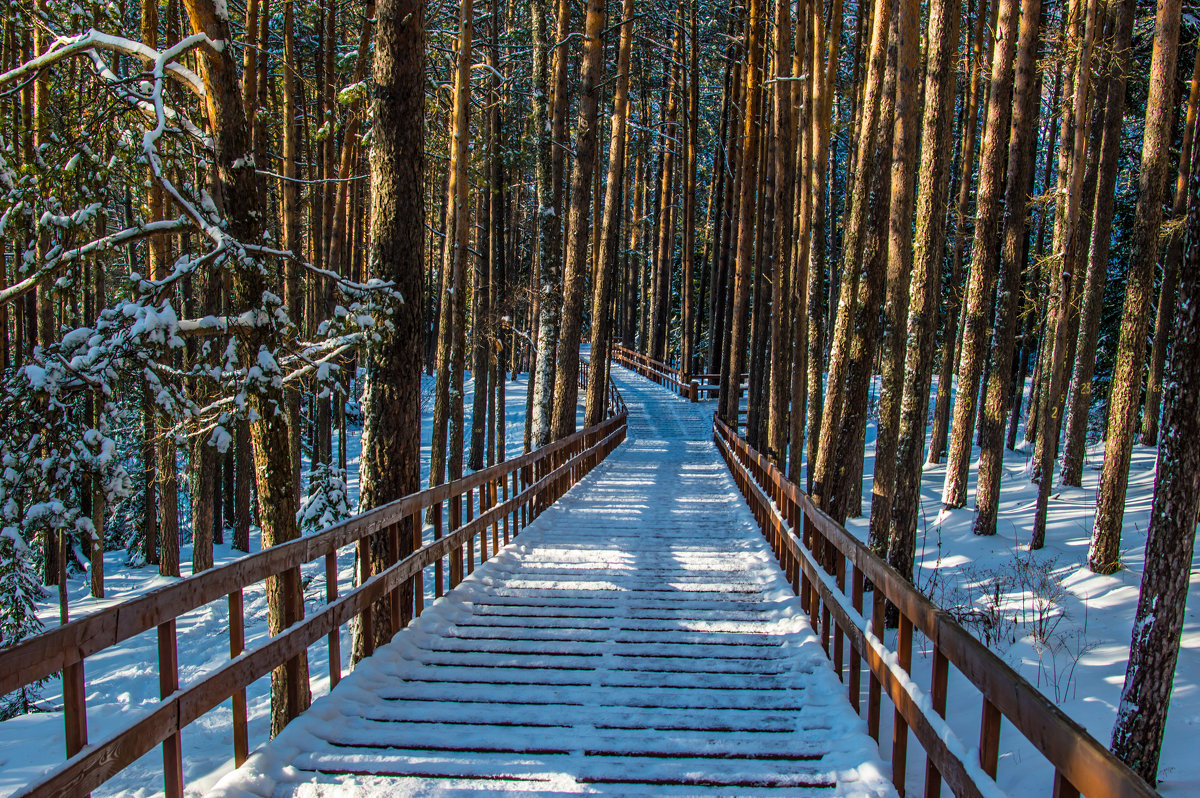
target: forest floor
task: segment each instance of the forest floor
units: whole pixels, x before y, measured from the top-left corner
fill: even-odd
[[[1045,548],[1034,553],[1028,550],[1038,487],[1029,481],[1032,454],[1019,443],[1017,451],[1006,451],[997,536],[975,536],[973,498],[963,510],[942,510],[941,497],[946,465],[925,465],[922,482],[922,513],[917,532],[916,584],[938,605],[948,610],[990,648],[1104,745],[1109,744],[1124,681],[1134,615],[1137,606],[1153,493],[1157,448],[1137,445],[1132,460],[1121,544],[1121,570],[1110,576],[1094,575],[1086,565],[1104,448],[1101,443],[1088,448],[1081,489],[1056,486],[1050,498]],[[1185,623],[1161,760],[1159,790],[1165,795],[1200,795],[1200,760],[1192,749],[1200,733],[1200,560],[1194,552]],[[1043,757],[1009,725],[1005,723],[999,769],[1002,787],[1012,795],[1049,794],[1052,774]],[[977,742],[982,700],[965,678],[952,670],[947,714],[952,727],[968,744]],[[876,431],[874,419],[868,427],[863,489],[863,517],[848,520],[847,527],[863,540],[867,538]],[[931,650],[916,648],[913,675],[918,684],[929,685]],[[910,745],[908,774],[923,776],[924,762],[918,746]],[[972,462],[968,495],[973,497],[978,459]]]
[[[1122,569],[1110,577],[1091,574],[1086,563],[1103,447],[1089,448],[1082,488],[1058,489],[1052,494],[1045,548],[1037,553],[1027,551],[1037,489],[1028,480],[1030,452],[1007,452],[997,536],[980,538],[972,533],[974,509],[941,510],[944,464],[924,468],[916,579],[918,585],[1101,742],[1108,744],[1124,678],[1133,616],[1137,603],[1153,489],[1156,449],[1139,446],[1134,451],[1122,544]],[[1200,761],[1188,751],[1200,730],[1200,572],[1193,565],[1189,601],[1161,765],[1159,789],[1166,795],[1200,795]],[[95,741],[158,698],[155,636],[148,632],[86,662],[89,733]],[[9,794],[37,774],[61,761],[64,746],[60,687],[56,679],[44,686],[37,704],[45,710],[0,723],[0,796]],[[231,711],[226,704],[183,731],[185,776],[189,794],[201,794],[232,767]],[[223,603],[213,604],[179,619],[181,682],[186,683],[226,661],[227,616]],[[127,568],[123,550],[106,555],[107,599],[89,599],[85,576],[69,580],[73,618],[169,582],[149,567]],[[1048,793],[1051,770],[1034,748],[1007,724],[1001,745],[1000,784],[1013,795]],[[161,793],[161,755],[156,748],[95,794],[145,796]],[[973,686],[952,671],[948,716],[952,727],[967,745],[977,740],[981,702]],[[521,452],[527,382],[524,376],[506,390],[506,439],[510,457]],[[254,683],[248,692],[251,748],[266,740],[269,720],[268,679]],[[265,599],[261,586],[246,592],[247,643],[266,637]],[[315,698],[328,691],[327,651],[323,640],[308,651]],[[324,604],[323,574],[319,562],[305,571],[307,600],[314,609]],[[358,427],[353,426],[347,438],[351,504],[357,503]],[[875,422],[868,426],[863,490],[864,509],[869,513]],[[916,646],[913,669],[917,684],[928,684],[931,652]],[[339,581],[343,588],[352,584],[353,552],[348,548],[340,561]],[[919,746],[910,745],[908,773],[917,780],[925,770]],[[42,605],[46,624],[57,624],[57,602],[52,595]],[[431,419],[423,423],[423,480],[427,474]],[[218,565],[240,555],[226,544],[215,547]],[[850,531],[866,538],[867,517],[849,520]],[[343,630],[343,670],[349,666],[349,635]],[[190,546],[181,552],[185,575],[190,567]],[[891,737],[886,712],[882,740]],[[468,419],[472,384],[467,382]]]

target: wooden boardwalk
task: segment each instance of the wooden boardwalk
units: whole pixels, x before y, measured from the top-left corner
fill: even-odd
[[[710,408],[688,402],[620,368],[613,375],[629,408],[629,440],[501,552],[353,672],[330,694],[217,786],[216,793],[229,796],[511,793],[893,795],[887,769],[853,709],[714,446]]]

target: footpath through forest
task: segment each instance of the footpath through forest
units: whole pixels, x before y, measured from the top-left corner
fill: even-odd
[[[866,727],[844,699],[844,691],[712,443],[710,412],[616,366],[612,373],[629,407],[629,439],[500,553],[358,668],[335,689],[217,786],[217,795],[312,795],[338,784],[338,794],[468,792],[695,794],[699,791],[839,795],[893,795],[893,788]]]

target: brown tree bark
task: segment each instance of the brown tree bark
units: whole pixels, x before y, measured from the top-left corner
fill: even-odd
[[[590,267],[587,251],[590,234],[590,215],[593,173],[598,143],[598,86],[603,75],[604,42],[601,37],[605,19],[605,8],[602,0],[589,0],[586,9],[584,55],[581,71],[579,111],[567,226],[567,239],[559,354],[554,387],[554,439],[565,437],[575,432],[578,400],[579,348],[581,338],[585,283]]]
[[[434,486],[456,478],[456,472],[461,475],[463,398],[462,375],[465,341],[466,261],[469,255],[468,148],[470,133],[470,71],[473,49],[473,0],[465,0],[460,9],[458,46],[455,62],[454,99],[449,136],[452,143],[448,172],[445,239],[442,266],[441,312],[439,320],[433,427],[429,484]]]
[[[760,0],[748,0],[746,24],[746,58],[742,147],[739,177],[737,244],[733,302],[728,346],[722,367],[722,416],[736,425],[740,391],[740,376],[745,369],[746,357],[747,318],[751,291],[752,264],[754,256],[754,237],[759,158],[761,87],[761,73],[763,62],[763,27],[765,15]]]
[[[1151,446],[1157,444],[1163,384],[1163,373],[1171,330],[1171,321],[1174,316],[1183,246],[1183,235],[1176,231],[1169,240],[1163,260],[1163,275],[1155,317],[1155,336],[1150,358],[1150,365],[1143,408],[1141,431],[1141,444]],[[1170,215],[1172,219],[1181,218],[1187,209],[1187,187],[1189,179],[1191,135],[1196,125],[1196,109],[1200,84],[1200,58],[1195,58],[1187,106],[1174,199]]]
[[[1012,107],[1012,71],[1019,16],[1019,0],[999,0],[997,31],[992,66],[990,93],[982,149],[971,269],[968,281],[962,348],[958,371],[959,379],[953,410],[952,434],[942,500],[946,507],[963,507],[967,498],[967,479],[970,462],[980,380],[987,351],[988,315],[995,289],[999,251],[998,242],[1000,207]]]
[[[966,101],[966,111],[963,121],[963,144],[960,154],[957,200],[955,206],[955,228],[949,280],[949,301],[946,306],[943,338],[940,350],[940,364],[928,456],[928,463],[938,464],[945,453],[948,437],[951,403],[951,385],[956,363],[955,352],[960,329],[958,325],[965,288],[962,284],[961,267],[966,240],[976,146],[978,141],[978,110],[980,106],[981,75],[990,63],[990,52],[984,53],[984,37],[989,8],[999,8],[986,0],[981,0],[976,14],[972,45],[971,69]]]
[[[698,0],[691,0],[689,7],[689,24],[687,96],[685,107],[685,152],[682,181],[683,204],[682,235],[682,288],[680,368],[685,384],[693,371],[693,363],[696,319],[694,289],[696,258],[695,247],[697,180],[697,157],[699,114],[699,51]]]
[[[1189,192],[1193,199],[1187,212],[1185,254],[1181,266],[1178,303],[1172,330],[1173,345],[1165,382],[1164,413],[1153,501],[1145,551],[1145,561],[1124,686],[1110,749],[1152,785],[1156,784],[1161,750],[1180,646],[1197,525],[1197,497],[1200,493],[1200,374],[1195,367],[1200,358],[1200,201],[1200,143],[1191,137]]]
[[[1154,286],[1154,269],[1156,262],[1169,155],[1181,10],[1180,0],[1160,0],[1157,9],[1155,34],[1140,175],[1139,196],[1134,224],[1132,250],[1119,343],[1111,382],[1105,455],[1098,491],[1097,507],[1088,564],[1095,573],[1112,573],[1120,567],[1119,550],[1134,435],[1134,423],[1139,404],[1145,355],[1145,341]]]
[[[940,273],[945,247],[945,206],[949,189],[947,177],[952,163],[951,133],[954,108],[955,68],[958,52],[960,0],[935,0],[930,6],[928,25],[930,33],[925,74],[924,107],[913,263],[896,456],[895,481],[887,539],[889,562],[904,574],[911,577],[915,555],[915,536],[920,506],[920,494],[926,417],[928,410],[934,339],[940,285]]]
[[[370,158],[372,199],[367,270],[369,277],[389,282],[405,301],[394,308],[388,325],[381,325],[382,340],[367,353],[364,392],[364,426],[362,444],[360,508],[365,512],[420,489],[420,376],[423,345],[421,303],[407,299],[423,296],[425,219],[424,192],[425,4],[419,0],[378,0],[372,80],[379,89],[372,101],[372,117],[377,125]],[[387,599],[372,606],[374,646],[388,642],[394,633]],[[373,534],[370,543],[370,573],[378,573],[393,563],[387,532]],[[420,530],[407,521],[399,526],[399,557],[420,547]],[[356,640],[355,649],[362,650],[365,641]]]
[[[678,124],[682,92],[682,67],[684,48],[683,10],[681,5],[677,10],[675,22],[675,33],[670,60],[670,86],[666,90],[669,96],[663,121],[663,146],[658,219],[650,289],[646,353],[657,360],[665,361],[670,313],[675,246],[676,198],[676,169],[680,138]]]
[[[770,366],[766,445],[766,454],[782,469],[786,463],[790,390],[793,346],[797,343],[792,340],[793,288],[790,282],[793,238],[796,144],[794,140],[792,65],[792,34],[790,0],[776,0],[775,9],[774,57],[775,79],[772,89],[774,105],[774,206],[777,210],[772,244],[772,259],[775,267],[770,318]],[[803,36],[803,26],[799,25],[797,33],[797,49]],[[803,0],[797,12],[799,17],[807,11]],[[800,136],[806,135],[805,127],[800,125]]]
[[[1100,152],[1087,267],[1081,298],[1080,322],[1075,350],[1076,354],[1068,403],[1066,431],[1061,468],[1062,484],[1077,486],[1081,484],[1097,344],[1108,267],[1112,224],[1115,208],[1115,187],[1118,174],[1135,4],[1133,0],[1123,0],[1108,11],[1113,18],[1112,52],[1105,104],[1102,140]]]
[[[200,65],[206,88],[205,104],[214,146],[214,163],[228,212],[230,234],[239,242],[255,242],[261,239],[262,210],[253,163],[244,157],[250,149],[249,129],[238,87],[231,48],[200,50]],[[263,380],[249,392],[249,407],[257,418],[249,424],[258,494],[258,510],[264,548],[298,538],[296,496],[292,488],[290,444],[282,390]],[[270,310],[264,307],[266,287],[261,269],[247,258],[233,257],[233,310],[263,309],[263,323],[251,329],[239,339],[239,360],[257,363],[260,351],[278,352],[281,344]],[[310,700],[306,652],[272,672],[272,735],[277,734],[287,723],[306,708]],[[303,618],[303,599],[298,568],[267,580],[268,633],[273,635]],[[212,41],[230,41],[229,25],[210,0],[184,0],[194,31],[206,33]]]
[[[827,179],[830,156],[831,119],[843,18],[843,0],[834,0],[830,13],[830,30],[827,40],[823,16],[823,0],[815,0],[812,5],[812,20],[816,35],[813,56],[813,74],[824,74],[819,99],[814,105],[812,120],[813,137],[811,258],[806,289],[806,362],[805,419],[792,418],[791,474],[794,480],[799,473],[800,455],[798,451],[802,422],[807,458],[807,485],[810,489],[816,462],[819,427],[823,414],[824,400],[825,318],[828,301],[825,283],[828,241],[827,208]]]
[[[597,273],[594,277],[591,311],[592,323],[590,341],[592,375],[588,383],[585,412],[585,426],[593,426],[603,421],[607,392],[607,353],[610,345],[612,320],[609,311],[612,289],[612,280],[617,267],[617,256],[626,154],[629,105],[628,90],[635,8],[633,0],[623,0],[620,38],[618,48],[616,84],[614,92],[610,142]]]
[[[1034,161],[1039,100],[1036,61],[1040,38],[1042,4],[1040,0],[1031,0],[1022,4],[1016,56],[1012,122],[1008,150],[1008,170],[1004,202],[1005,211],[999,283],[995,301],[995,318],[990,349],[990,369],[984,389],[983,415],[980,432],[980,461],[977,473],[975,535],[995,535],[1004,456],[1004,442],[1013,374],[1012,365],[1020,303],[1025,244],[1028,236],[1027,207]]]
[[[868,207],[859,287],[853,327],[850,331],[841,424],[838,430],[829,513],[841,523],[849,516],[861,516],[862,480],[869,395],[876,364],[878,334],[888,280],[887,221],[890,206],[891,180],[881,180],[873,189]],[[889,45],[879,105],[879,123],[870,157],[864,161],[876,176],[888,173],[892,159],[896,88],[899,69],[898,49],[893,45],[899,40],[899,13],[892,13],[889,23]]]
[[[832,340],[827,381],[827,390],[818,440],[812,440],[818,450],[812,481],[812,497],[819,507],[827,510],[834,486],[838,437],[847,393],[845,384],[850,364],[850,339],[856,308],[867,225],[868,201],[871,195],[872,163],[880,117],[880,98],[883,88],[890,24],[890,0],[876,0],[872,15],[869,71],[858,116],[860,120],[857,136],[854,176],[842,254],[842,277],[838,300],[836,321],[831,332]]]
[[[1053,467],[1059,441],[1065,364],[1069,355],[1075,275],[1079,258],[1079,217],[1085,168],[1087,103],[1090,83],[1091,44],[1095,36],[1096,3],[1089,1],[1085,32],[1075,72],[1075,87],[1072,98],[1063,111],[1063,145],[1060,149],[1060,185],[1065,187],[1065,197],[1058,204],[1055,244],[1056,254],[1062,260],[1051,280],[1052,291],[1045,340],[1049,353],[1044,395],[1039,412],[1039,425],[1036,476],[1039,486],[1032,536],[1031,548],[1040,548],[1043,543],[1050,490],[1053,480]]]
[[[535,372],[531,377],[532,391],[531,444],[535,449],[550,441],[553,407],[552,389],[561,315],[561,226],[557,198],[561,181],[561,147],[554,146],[561,138],[558,129],[558,102],[554,103],[554,119],[550,117],[546,96],[549,89],[549,71],[547,63],[553,45],[548,39],[544,0],[531,0],[534,56],[533,71],[534,95],[532,105],[532,123],[538,137],[535,171],[538,199],[538,283],[537,287],[538,317]],[[565,84],[566,45],[558,48],[555,63],[555,101],[566,94],[557,90],[560,63]],[[565,37],[564,29],[556,39],[561,42]],[[565,0],[560,0],[560,10],[567,8]]]
[[[887,287],[883,313],[882,375],[869,526],[869,543],[875,552],[883,554],[887,549],[896,471],[896,451],[899,435],[899,419],[902,399],[906,335],[913,270],[912,230],[917,147],[921,125],[918,104],[921,90],[920,57],[920,4],[915,0],[900,0],[897,9],[897,70],[894,117],[891,147],[890,201],[888,215],[887,256]]]

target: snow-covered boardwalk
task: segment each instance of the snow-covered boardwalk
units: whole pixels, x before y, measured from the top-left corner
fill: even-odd
[[[690,404],[637,376],[616,367],[613,375],[629,408],[629,440],[499,554],[374,655],[216,789],[226,795],[539,793],[672,794],[891,795],[892,787],[873,740],[868,737],[711,442],[711,406]]]

